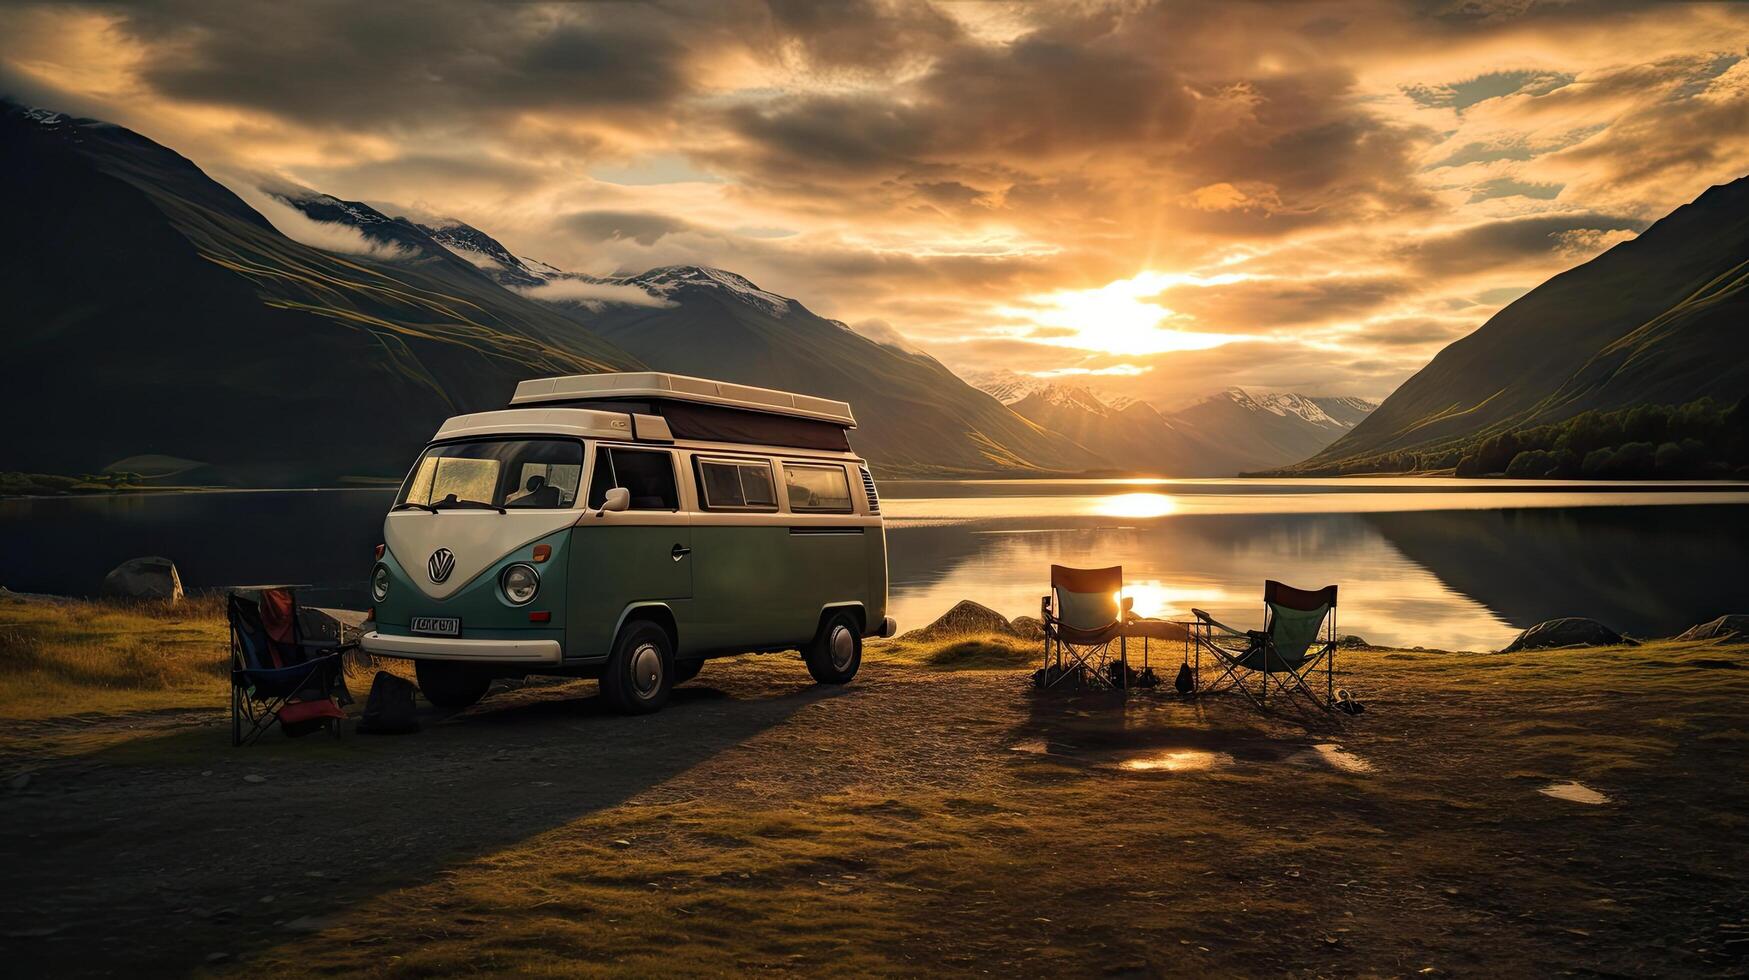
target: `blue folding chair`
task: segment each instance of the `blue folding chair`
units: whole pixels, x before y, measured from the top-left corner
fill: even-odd
[[[302,639],[295,596],[291,589],[262,589],[254,600],[234,591],[228,595],[227,610],[230,632],[232,746],[251,745],[277,723],[287,735],[300,734],[313,727],[325,727],[338,737],[340,721],[346,717],[336,699],[345,697],[341,658],[357,642],[315,641]]]

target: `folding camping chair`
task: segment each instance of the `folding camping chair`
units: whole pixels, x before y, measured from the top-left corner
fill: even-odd
[[[1222,673],[1200,693],[1216,693],[1236,689],[1260,708],[1265,708],[1271,687],[1291,697],[1301,695],[1321,710],[1335,710],[1333,673],[1336,645],[1336,609],[1338,586],[1332,585],[1316,591],[1299,590],[1269,579],[1265,586],[1265,629],[1241,631],[1218,622],[1200,608],[1191,610],[1196,621],[1188,625],[1198,658],[1197,673],[1200,678],[1200,657],[1205,651],[1213,656]],[[1307,681],[1321,667],[1326,676],[1326,692],[1321,698]]]
[[[236,591],[228,594],[227,609],[230,631],[232,746],[254,743],[277,722],[290,735],[288,725],[328,727],[337,737],[339,722],[346,716],[334,699],[346,696],[341,679],[343,654],[357,645],[353,642],[303,640],[295,595],[291,589],[261,589],[253,599]]]
[[[1045,637],[1045,658],[1038,685],[1047,689],[1071,677],[1091,686],[1128,687],[1129,674],[1123,622],[1132,607],[1132,600],[1122,596],[1122,566],[1097,569],[1082,569],[1051,565],[1051,593],[1041,598],[1041,615]],[[1118,647],[1116,679],[1111,676],[1111,646],[1115,640]]]

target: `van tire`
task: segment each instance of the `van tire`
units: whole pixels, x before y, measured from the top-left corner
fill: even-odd
[[[476,703],[483,697],[490,685],[492,679],[489,673],[471,664],[423,660],[415,660],[415,673],[421,694],[430,702],[439,707],[454,710],[464,709]]]
[[[804,659],[813,678],[821,684],[847,684],[859,670],[862,653],[862,639],[859,626],[854,616],[847,612],[837,612],[827,617],[815,639],[804,653]]]
[[[600,687],[603,698],[614,710],[626,714],[645,714],[657,711],[667,703],[675,679],[676,670],[671,641],[666,631],[653,621],[641,620],[628,623],[618,637],[600,678]]]

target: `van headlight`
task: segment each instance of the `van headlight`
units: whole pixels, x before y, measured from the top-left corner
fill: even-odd
[[[371,579],[371,592],[376,601],[381,602],[387,598],[390,587],[390,573],[384,564],[378,564],[373,571]]]
[[[540,582],[538,573],[531,565],[517,563],[510,565],[501,573],[500,580],[501,589],[507,601],[515,605],[523,605],[533,600],[538,592]]]

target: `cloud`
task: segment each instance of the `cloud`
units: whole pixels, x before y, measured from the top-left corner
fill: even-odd
[[[662,308],[675,306],[672,301],[652,294],[639,286],[624,283],[604,282],[573,278],[558,278],[537,285],[512,287],[514,291],[530,298],[552,303],[574,303],[597,309],[608,304],[616,304]]]
[[[1633,2],[1207,3],[1178,0],[992,5],[895,0],[520,4],[393,0],[369,4],[143,0],[128,5],[49,3],[0,7],[0,84],[40,102],[114,120],[177,149],[210,171],[275,175],[350,200],[384,201],[468,222],[520,253],[601,277],[673,263],[727,267],[844,322],[880,322],[957,367],[1100,372],[1123,363],[1148,371],[1086,375],[1152,401],[1194,396],[1193,386],[1313,382],[1379,398],[1505,300],[1635,232],[1708,187],[1749,171],[1749,5]],[[1075,308],[1037,297],[1087,297],[1152,276],[1213,278],[1241,278],[1136,297],[1182,334],[1258,337],[1262,342],[1149,354],[1064,346],[1079,336],[1153,344],[1145,308],[1127,334],[1087,330]],[[352,228],[319,224],[256,196],[248,199],[288,234],[319,246],[386,258]],[[650,302],[610,284],[567,279],[545,295],[580,303]]]
[[[585,211],[564,216],[561,221],[564,226],[591,241],[625,239],[650,247],[668,235],[690,230],[694,227],[684,220],[653,212],[605,211]]]
[[[1601,251],[1602,243],[1624,240],[1644,229],[1649,222],[1631,217],[1589,213],[1541,215],[1480,223],[1454,231],[1432,234],[1404,245],[1400,254],[1422,272],[1436,276],[1457,275],[1555,257],[1569,266],[1597,254],[1595,250],[1587,252],[1590,245]]]
[[[306,245],[330,251],[363,256],[388,261],[395,261],[412,257],[414,253],[398,244],[371,239],[354,226],[340,223],[314,220],[259,186],[253,179],[245,177],[227,182],[229,187],[287,237]]]

